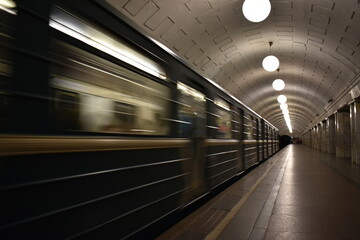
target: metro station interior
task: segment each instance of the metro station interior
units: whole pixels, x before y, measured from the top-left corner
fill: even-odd
[[[326,145],[333,154],[337,148],[345,148],[339,156],[350,157],[350,135],[356,135],[356,100],[359,96],[359,42],[359,27],[360,15],[357,10],[360,4],[356,1],[271,1],[272,11],[263,22],[254,23],[246,19],[242,11],[243,1],[184,1],[173,3],[166,1],[153,2],[123,1],[108,1],[115,9],[127,17],[130,21],[147,34],[169,48],[194,69],[211,79],[280,129],[280,135],[288,135],[298,138],[303,138],[307,145],[312,145],[318,149],[324,149]],[[277,99],[280,94],[286,95],[293,133],[289,132]],[[344,115],[344,121],[339,119],[337,123],[339,134],[345,136],[337,142],[344,145],[335,147],[335,141],[328,143],[318,143],[321,134],[324,138],[335,139],[335,135],[325,136],[334,133],[335,125],[332,121],[339,115]],[[280,60],[279,71],[266,72],[261,63],[267,55],[275,55]],[[286,87],[281,91],[275,91],[271,84],[276,79],[283,79]],[[350,131],[350,109],[352,109],[352,127]],[[308,138],[316,140],[309,143]],[[306,137],[312,133],[313,137]]]
[[[0,239],[146,239],[169,240],[196,239],[360,239],[360,207],[360,0],[56,0],[46,1],[0,0],[0,196]]]

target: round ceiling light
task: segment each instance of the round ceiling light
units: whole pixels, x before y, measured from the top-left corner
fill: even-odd
[[[285,84],[283,80],[281,79],[277,79],[273,81],[272,86],[274,89],[274,90],[279,91],[283,90],[285,86]]]
[[[288,98],[284,95],[279,95],[277,99],[277,100],[280,104],[285,103],[286,103],[287,99]]]
[[[284,109],[283,111],[282,109],[282,113],[285,115],[289,115],[289,110],[288,109]]]
[[[243,13],[246,18],[247,19],[252,22],[260,22],[266,19],[270,13],[271,9],[271,4],[269,0],[245,0],[243,4],[242,9]]]
[[[282,103],[281,105],[280,103],[280,108],[281,110],[288,109],[288,105],[286,103]]]
[[[266,57],[265,57],[262,62],[263,68],[267,71],[272,72],[279,68],[280,63],[277,57],[273,56],[274,55],[270,55]]]

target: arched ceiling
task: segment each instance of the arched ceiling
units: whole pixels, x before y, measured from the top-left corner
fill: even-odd
[[[272,7],[269,17],[261,23],[253,23],[246,20],[242,13],[243,0],[104,0],[99,2],[114,12],[119,14],[149,36],[168,47],[192,68],[206,77],[211,79],[280,129],[280,134],[288,134],[288,130],[276,99],[280,93],[287,95],[291,122],[295,135],[298,135],[333,113],[337,108],[351,100],[350,91],[360,83],[360,0],[270,0]],[[280,72],[266,72],[261,65],[262,59],[270,53],[269,42],[273,42],[271,53],[280,59]],[[277,93],[271,86],[273,79],[281,77],[287,85],[283,91]]]

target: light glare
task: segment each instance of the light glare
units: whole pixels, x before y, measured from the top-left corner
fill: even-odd
[[[6,8],[15,8],[16,6],[15,2],[11,0],[0,0],[0,5]]]
[[[271,4],[269,0],[245,0],[242,7],[243,15],[244,13],[245,18],[252,22],[260,22],[266,19],[270,13],[271,9]]]
[[[294,132],[292,130],[291,122],[289,114],[289,110],[287,109],[286,109],[282,111],[284,115],[284,119],[288,128],[288,129],[290,133]]]
[[[283,90],[285,86],[285,84],[283,80],[281,79],[277,79],[273,81],[272,86],[274,89],[274,90],[279,91]]]
[[[270,55],[266,57],[265,57],[262,62],[262,65],[265,70],[269,72],[272,72],[276,70],[277,69],[278,69],[280,63],[277,57],[273,56],[274,55]]]
[[[71,16],[64,12],[60,12],[55,11],[51,16],[51,20],[49,21],[49,25],[54,28],[89,45],[118,59],[136,67],[154,76],[158,77],[162,79],[166,79],[165,73],[161,67],[154,61],[140,54],[135,50],[127,46],[121,42],[116,41],[106,34],[92,27],[72,16]]]
[[[281,110],[288,109],[288,105],[286,103],[282,103],[281,105],[280,103],[280,108]]]
[[[277,99],[277,101],[281,104],[282,103],[286,103],[287,99],[288,98],[284,95],[279,95]]]
[[[283,111],[282,109],[282,113],[285,115],[289,114],[289,110],[288,109],[284,109]]]

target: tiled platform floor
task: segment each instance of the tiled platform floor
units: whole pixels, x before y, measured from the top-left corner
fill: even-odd
[[[246,176],[234,184],[193,213],[188,216],[168,231],[159,236],[157,240],[196,240],[206,239],[211,240],[256,239],[277,240],[285,239],[306,240],[360,239],[360,168],[351,164],[350,159],[340,159],[328,154],[300,145],[289,145]]]

